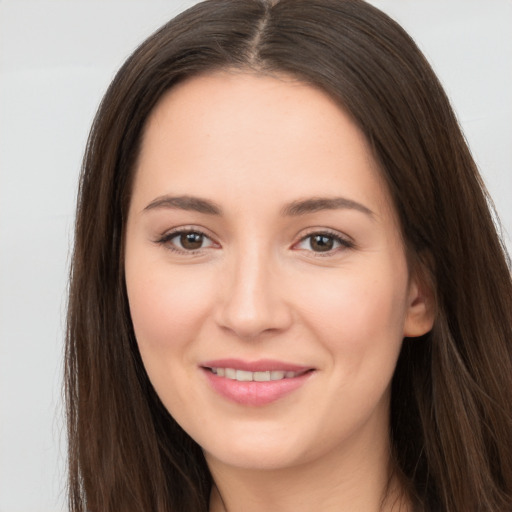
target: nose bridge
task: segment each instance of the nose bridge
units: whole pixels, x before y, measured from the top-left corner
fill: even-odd
[[[220,312],[219,319],[222,326],[244,338],[254,338],[263,333],[283,329],[287,326],[290,320],[290,314],[282,293],[282,289],[279,285],[279,265],[266,246],[253,240],[250,244],[240,247],[232,254],[226,270],[227,274],[226,283],[219,306]]]

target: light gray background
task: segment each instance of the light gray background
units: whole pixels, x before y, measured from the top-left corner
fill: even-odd
[[[77,178],[88,130],[100,98],[118,67],[140,41],[192,1],[164,1],[0,0],[0,512],[55,512],[65,509],[65,435],[60,390],[67,276]],[[509,0],[382,0],[372,2],[393,16],[411,33],[435,67],[453,102],[466,135],[502,219],[509,247],[512,228],[512,4]]]

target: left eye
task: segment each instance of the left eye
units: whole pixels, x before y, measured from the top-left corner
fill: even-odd
[[[179,250],[186,251],[192,251],[209,247],[213,245],[212,240],[202,233],[195,231],[184,231],[182,232],[176,232],[167,236],[164,241],[171,244]]]
[[[341,247],[350,247],[350,243],[342,238],[333,234],[327,233],[313,233],[303,238],[296,247],[300,249],[309,250],[318,253],[326,253],[337,249]]]

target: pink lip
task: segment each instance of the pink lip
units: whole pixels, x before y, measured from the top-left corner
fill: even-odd
[[[201,368],[213,390],[225,398],[238,404],[249,406],[263,406],[274,402],[300,388],[310,377],[313,373],[312,368],[271,360],[262,360],[250,362],[233,359],[222,359],[224,360],[209,361],[201,364]],[[282,371],[305,372],[295,377],[272,381],[259,382],[255,381],[241,382],[216,375],[210,371],[210,368],[230,368],[254,372],[259,371]]]

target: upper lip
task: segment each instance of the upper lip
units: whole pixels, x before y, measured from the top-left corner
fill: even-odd
[[[262,359],[254,361],[247,361],[238,359],[229,358],[202,362],[200,366],[204,368],[229,368],[253,372],[276,371],[280,371],[303,372],[314,368],[307,366],[269,359]]]

